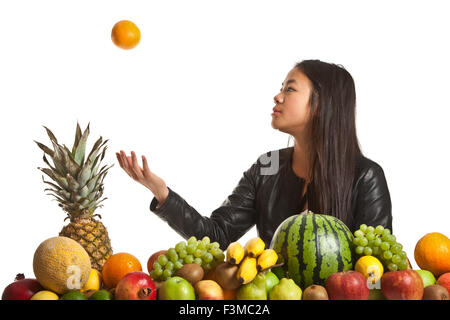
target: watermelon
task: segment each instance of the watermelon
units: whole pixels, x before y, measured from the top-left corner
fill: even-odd
[[[275,232],[271,242],[270,247],[276,251],[278,255],[277,265],[282,263],[284,265],[272,268],[272,270],[279,278],[288,277],[294,280],[303,290],[307,287],[313,284],[324,286],[327,277],[334,273],[352,269],[355,262],[355,258],[353,240],[353,235],[345,224],[340,220],[332,216],[321,214],[315,214],[310,211],[305,212],[289,217],[280,224]]]

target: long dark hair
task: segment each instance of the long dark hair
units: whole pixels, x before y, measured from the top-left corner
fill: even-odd
[[[304,60],[295,64],[296,68],[307,76],[313,85],[310,101],[311,112],[310,127],[311,141],[309,152],[312,178],[309,187],[313,189],[309,194],[308,207],[317,213],[329,214],[342,220],[350,229],[353,223],[352,214],[352,190],[354,179],[356,158],[362,154],[357,137],[355,119],[356,97],[354,80],[348,71],[341,65],[328,63],[317,60]]]

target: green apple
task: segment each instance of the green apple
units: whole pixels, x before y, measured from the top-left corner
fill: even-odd
[[[414,271],[418,272],[423,281],[424,288],[430,285],[432,285],[436,283],[436,279],[434,275],[430,271],[424,270],[416,270]]]
[[[276,285],[279,283],[279,279],[278,278],[273,272],[269,271],[270,272],[266,272],[265,277],[266,275],[266,289],[268,295],[270,291],[275,285]]]
[[[196,298],[194,289],[190,283],[186,280],[177,276],[175,276],[168,279],[164,282],[159,290],[158,295],[158,300],[195,300]]]

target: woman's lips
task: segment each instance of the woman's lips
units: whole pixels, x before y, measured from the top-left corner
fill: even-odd
[[[271,115],[273,116],[281,114],[282,113],[278,111],[274,111]]]

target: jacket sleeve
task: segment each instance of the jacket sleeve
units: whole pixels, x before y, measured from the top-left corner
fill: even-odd
[[[150,210],[169,224],[169,226],[185,239],[194,236],[198,239],[207,236],[213,241],[217,241],[220,245],[221,249],[224,250],[228,247],[229,243],[236,241],[248,231],[256,222],[255,196],[256,192],[256,179],[258,164],[256,161],[243,175],[237,185],[229,196],[224,201],[219,208],[215,209],[209,217],[201,215],[192,207],[178,194],[169,187],[169,193],[167,199],[160,207],[156,208],[158,202],[154,196],[151,202]]]
[[[391,230],[392,232],[392,208],[390,195],[389,191],[383,170],[379,165],[369,167],[360,182],[357,193],[356,208],[353,218],[354,218],[353,227],[352,231],[359,229],[360,225],[364,224],[375,227],[380,225]]]

